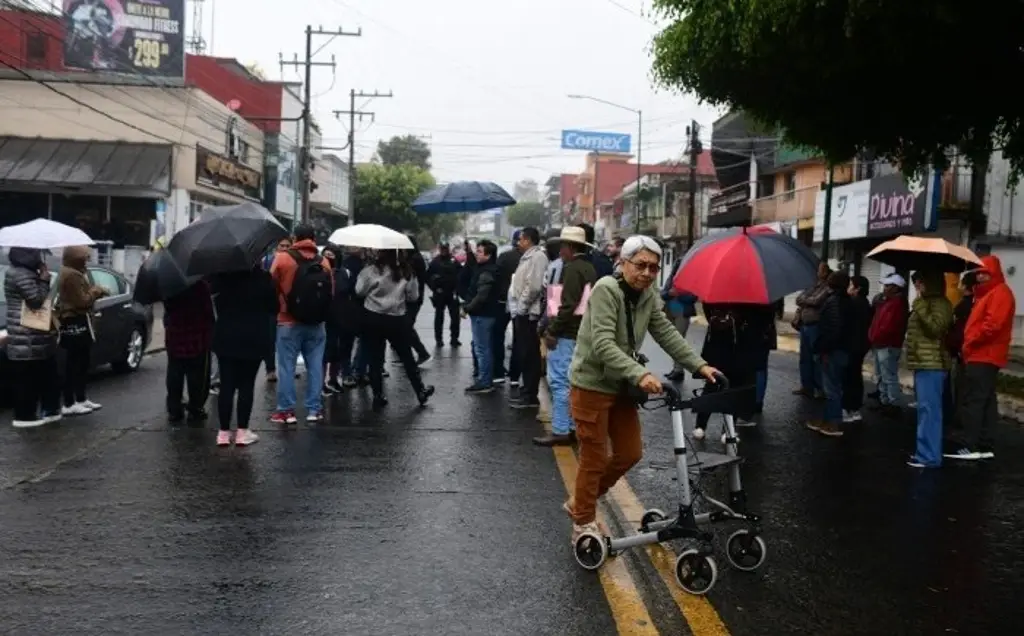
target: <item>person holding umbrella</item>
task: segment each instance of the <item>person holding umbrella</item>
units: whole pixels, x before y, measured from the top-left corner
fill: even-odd
[[[211,375],[211,351],[215,321],[215,316],[210,284],[205,280],[200,280],[185,290],[164,301],[164,324],[168,363],[166,375],[167,411],[171,423],[181,422],[187,414],[190,423],[200,423],[207,418],[205,406],[210,393]],[[188,391],[187,409],[183,409],[182,400],[186,384]]]
[[[258,441],[258,437],[249,427],[254,401],[255,384],[258,371],[272,345],[274,335],[267,327],[269,317],[275,315],[280,309],[275,285],[269,273],[263,270],[259,262],[255,262],[249,271],[223,273],[213,277],[217,319],[213,337],[213,349],[217,356],[221,374],[221,386],[217,404],[219,431],[216,440],[217,446],[248,446]],[[232,437],[231,424],[233,412],[236,416],[236,433]],[[313,376],[317,367],[310,366],[309,375]],[[314,383],[314,388],[319,396],[320,386]]]
[[[97,300],[107,295],[107,290],[90,283],[86,267],[91,249],[86,246],[70,246],[63,249],[62,264],[58,278],[58,292],[59,344],[66,353],[63,389],[63,416],[83,415],[100,409],[101,405],[86,398],[86,389],[92,346],[95,338],[91,320],[92,309]]]

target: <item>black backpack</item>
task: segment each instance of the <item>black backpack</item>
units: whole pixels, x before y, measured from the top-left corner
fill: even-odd
[[[297,321],[304,324],[317,324],[325,322],[329,317],[333,296],[332,279],[324,259],[318,255],[313,258],[306,258],[297,250],[287,251],[295,261],[297,266],[291,289],[286,298],[286,303],[289,314]]]

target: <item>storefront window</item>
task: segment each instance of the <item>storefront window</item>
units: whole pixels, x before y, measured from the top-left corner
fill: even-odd
[[[150,242],[150,232],[151,222],[156,220],[156,200],[130,197],[111,197],[111,235],[108,239],[114,241],[114,248],[122,248],[129,245],[136,246],[148,246]]]
[[[0,227],[21,224],[39,218],[47,218],[48,208],[47,195],[43,193],[0,192]]]
[[[52,219],[63,224],[79,228],[95,240],[112,240],[109,236],[109,225],[107,221],[107,198],[103,196],[52,194]]]

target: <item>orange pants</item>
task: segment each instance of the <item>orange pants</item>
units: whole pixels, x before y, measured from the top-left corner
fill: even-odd
[[[642,458],[642,439],[639,419],[636,405],[625,396],[613,395],[572,387],[570,397],[571,412],[575,423],[579,446],[579,460],[572,506],[572,516],[575,523],[581,525],[595,521],[597,499],[606,492]],[[609,440],[611,444],[611,454],[609,454]]]

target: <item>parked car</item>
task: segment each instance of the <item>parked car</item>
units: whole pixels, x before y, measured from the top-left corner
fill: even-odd
[[[92,349],[91,364],[93,370],[108,365],[118,372],[135,372],[140,366],[152,334],[153,320],[153,309],[133,301],[131,284],[123,276],[105,267],[89,266],[88,273],[91,283],[107,290],[109,295],[96,301],[92,315],[93,325],[96,341]],[[11,385],[6,380],[9,366],[2,343],[6,338],[6,300],[0,290],[0,403],[9,404],[9,396],[5,395],[4,388]],[[52,296],[57,294],[57,269],[51,269]],[[63,371],[63,353],[58,347],[58,367]],[[0,282],[4,278],[8,265],[0,263]]]

